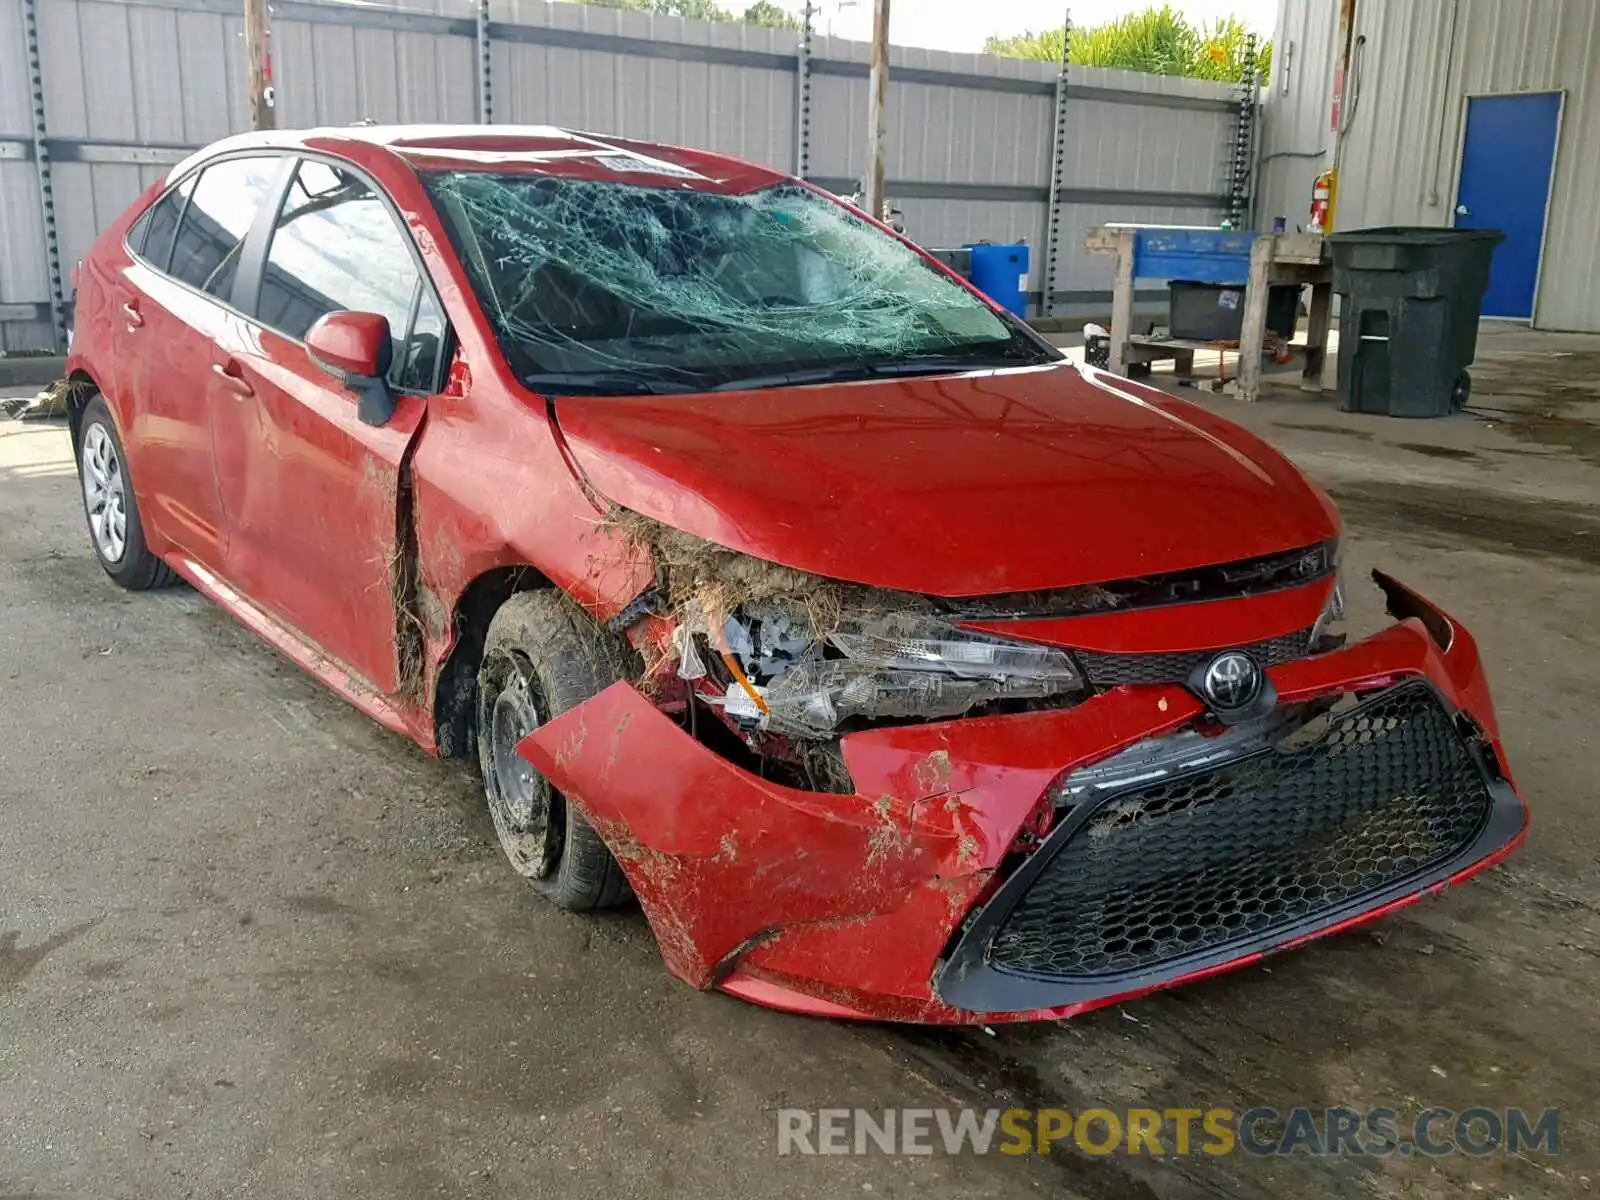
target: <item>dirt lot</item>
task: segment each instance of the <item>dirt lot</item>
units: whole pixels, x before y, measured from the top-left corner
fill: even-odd
[[[1440,900],[1257,967],[1063,1025],[950,1033],[807,1022],[691,991],[667,976],[637,912],[592,922],[541,906],[502,866],[471,781],[378,729],[187,590],[128,596],[104,580],[87,547],[64,429],[0,421],[0,1151],[0,1196],[601,1196],[1078,1195],[1101,1199],[1204,1196],[1570,1196],[1600,1185],[1594,1102],[1600,1038],[1593,721],[1600,701],[1600,350],[1594,339],[1486,335],[1471,414],[1423,424],[1351,417],[1285,390],[1251,409],[1211,400],[1285,448],[1344,505],[1357,623],[1380,619],[1364,570],[1380,563],[1443,603],[1475,630],[1488,661],[1514,769],[1536,815],[1529,846],[1507,866]],[[817,1158],[775,1158],[774,1108],[936,1105],[1122,1107],[1561,1106],[1561,1155],[1440,1159],[1182,1158]]]

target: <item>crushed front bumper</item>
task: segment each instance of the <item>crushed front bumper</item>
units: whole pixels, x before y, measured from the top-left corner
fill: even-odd
[[[757,778],[698,743],[624,682],[530,734],[521,750],[593,823],[625,869],[674,975],[767,1005],[822,1015],[942,1023],[1058,1018],[1223,970],[1374,917],[1467,878],[1509,854],[1525,837],[1526,810],[1511,785],[1475,643],[1451,618],[1390,578],[1378,577],[1399,623],[1356,645],[1269,669],[1280,704],[1354,695],[1355,707],[1331,716],[1320,736],[1203,767],[1153,784],[1134,780],[1063,807],[1054,791],[1076,769],[1202,718],[1203,705],[1180,685],[1119,686],[1070,709],[874,730],[846,736],[840,745],[858,792],[847,796],[794,790]]]

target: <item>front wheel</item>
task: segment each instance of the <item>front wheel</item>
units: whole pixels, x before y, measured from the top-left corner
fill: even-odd
[[[558,592],[516,593],[497,611],[489,627],[477,682],[477,743],[487,803],[502,849],[511,865],[536,891],[565,909],[585,911],[615,906],[632,894],[622,870],[595,830],[517,750],[517,745],[534,729],[589,699],[623,675],[624,649]]]
[[[170,585],[177,580],[172,570],[148,549],[135,496],[128,473],[126,455],[104,397],[95,394],[85,408],[79,430],[78,467],[91,543],[102,568],[118,585],[131,590],[143,590]]]

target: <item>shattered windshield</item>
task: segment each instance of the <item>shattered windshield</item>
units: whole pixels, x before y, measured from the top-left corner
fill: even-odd
[[[903,245],[842,206],[795,184],[781,184],[742,195],[561,177],[469,171],[429,173],[423,177],[512,367],[531,387],[548,393],[678,391],[944,371],[1046,361],[1052,353]]]

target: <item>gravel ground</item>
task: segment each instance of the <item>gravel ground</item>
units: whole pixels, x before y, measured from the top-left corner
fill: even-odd
[[[1060,1025],[946,1033],[805,1021],[692,991],[668,977],[638,913],[587,921],[542,905],[502,867],[472,781],[370,723],[187,589],[130,596],[104,580],[88,549],[63,428],[0,420],[0,996],[0,1196],[599,1196],[1082,1195],[1101,1199],[1214,1195],[1571,1196],[1594,1178],[1600,929],[1595,902],[1600,823],[1588,774],[1600,680],[1600,522],[1593,341],[1487,338],[1474,386],[1477,414],[1421,424],[1348,417],[1287,391],[1250,409],[1213,401],[1286,448],[1341,501],[1351,524],[1351,579],[1381,563],[1469,623],[1485,650],[1517,779],[1536,812],[1530,845],[1507,866],[1439,901],[1242,972]],[[1084,1157],[776,1158],[774,1108],[942,1105],[1252,1106],[1562,1106],[1560,1157],[1349,1160]],[[1377,592],[1355,583],[1356,622],[1378,621]]]

